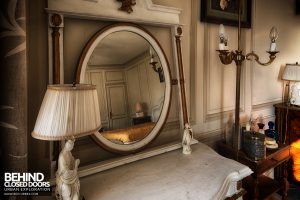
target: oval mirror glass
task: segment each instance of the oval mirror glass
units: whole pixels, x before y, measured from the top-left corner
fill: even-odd
[[[87,83],[96,85],[98,96],[102,127],[100,131],[94,134],[93,139],[99,144],[109,150],[116,152],[130,152],[135,151],[143,147],[155,138],[162,127],[166,119],[169,107],[171,90],[170,83],[170,73],[166,58],[163,51],[158,43],[152,35],[145,30],[134,25],[127,25],[116,25],[105,28],[92,37],[83,51],[77,71],[77,78],[80,83]]]

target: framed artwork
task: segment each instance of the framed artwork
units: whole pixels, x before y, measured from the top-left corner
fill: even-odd
[[[238,26],[238,24],[239,0],[201,0],[201,21],[211,23],[228,25],[233,26]],[[241,0],[242,5],[241,26],[244,28],[251,28],[251,24],[252,0]]]
[[[296,15],[300,15],[300,0],[296,0],[295,3],[296,11]]]

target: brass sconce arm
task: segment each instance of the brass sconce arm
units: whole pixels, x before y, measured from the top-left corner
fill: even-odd
[[[219,52],[219,57],[222,63],[226,65],[231,64],[234,59],[236,56],[234,52],[226,50],[215,50]]]
[[[152,64],[152,69],[156,72],[158,73],[160,82],[164,82],[165,81],[164,76],[164,74],[162,66],[157,66],[158,62],[154,61],[150,62],[151,66]]]
[[[237,65],[241,65],[244,60],[245,60],[245,56],[241,53],[243,52],[238,50],[237,51],[233,52],[235,51],[221,50],[217,50],[219,53],[219,57],[222,63],[226,65],[231,64],[234,60]]]
[[[259,57],[259,56],[252,51],[252,52],[247,54],[246,57],[247,60],[252,60],[251,56],[252,57],[253,57],[256,62],[261,65],[265,66],[269,65],[275,60],[276,56],[276,53],[277,55],[278,51],[267,51],[268,54],[269,52],[269,61],[264,63],[260,62]]]
[[[162,67],[159,67],[155,66],[159,63],[154,61],[149,63],[152,65],[152,69],[156,72],[159,72],[159,69]]]

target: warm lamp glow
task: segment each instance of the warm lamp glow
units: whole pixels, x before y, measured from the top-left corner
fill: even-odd
[[[295,180],[299,181],[300,183],[300,139],[291,144],[290,152],[292,156],[293,164],[293,172]]]

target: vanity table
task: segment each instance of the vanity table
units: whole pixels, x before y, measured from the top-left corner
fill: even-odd
[[[172,200],[213,200],[236,199],[246,193],[243,189],[236,186],[239,181],[253,172],[244,165],[221,156],[208,146],[202,143],[192,144],[192,154],[188,155],[184,155],[180,149],[149,158],[141,160],[96,174],[92,176],[86,177],[81,179],[81,192],[88,200],[121,200],[131,200],[135,199],[150,200]]]
[[[281,196],[282,194],[282,199],[287,199],[288,182],[287,179],[287,164],[290,157],[289,149],[290,149],[289,145],[280,145],[278,149],[271,150],[267,150],[266,158],[258,161],[254,161],[248,158],[244,152],[240,150],[238,153],[238,162],[242,163],[248,166],[253,170],[253,174],[243,179],[243,187],[248,191],[244,199],[267,199],[275,193],[280,191]],[[236,154],[235,150],[231,146],[221,143],[219,146],[219,150],[223,156],[233,159]],[[263,174],[271,169],[276,167],[280,167],[281,173],[279,173],[282,177],[276,177],[275,180],[268,177]]]

